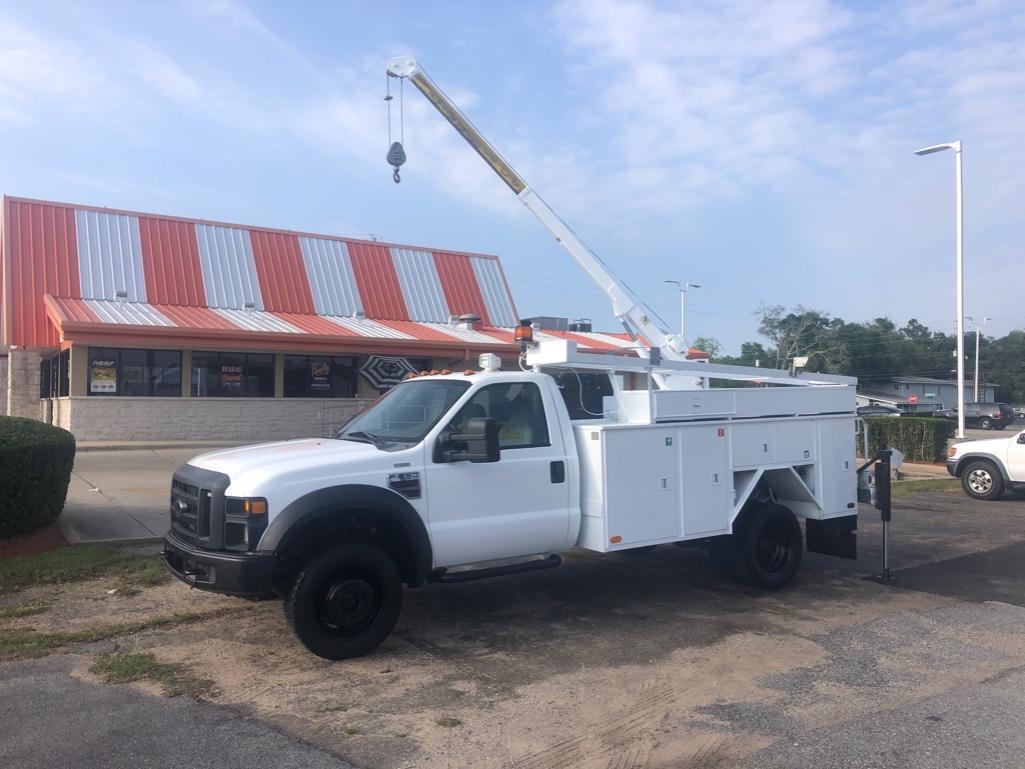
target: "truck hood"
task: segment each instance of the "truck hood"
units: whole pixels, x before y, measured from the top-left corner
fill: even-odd
[[[238,483],[248,487],[255,481],[264,483],[295,471],[307,474],[321,467],[330,468],[335,474],[344,474],[362,469],[369,465],[389,464],[389,454],[368,443],[324,438],[294,440],[245,446],[202,454],[190,460],[188,464],[228,475],[234,488]]]
[[[999,438],[965,441],[955,444],[959,455],[974,452],[979,452],[1002,456],[1010,444],[1016,441],[1019,433],[1015,433],[1011,438],[1003,437]]]

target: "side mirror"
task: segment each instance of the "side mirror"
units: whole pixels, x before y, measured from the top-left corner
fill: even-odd
[[[440,459],[447,462],[468,461],[472,463],[492,463],[500,460],[499,424],[494,418],[471,418],[467,423],[465,431],[442,439],[440,446]]]

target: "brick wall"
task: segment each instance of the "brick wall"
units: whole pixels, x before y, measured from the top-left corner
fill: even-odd
[[[78,440],[192,440],[259,441],[321,436],[334,429],[369,400],[362,399],[306,399],[106,397],[74,396],[52,400],[52,422],[73,432]]]
[[[12,416],[28,417],[37,420],[41,419],[41,401],[39,397],[41,355],[37,352],[12,348],[9,352],[7,360],[7,385],[2,391],[6,404],[6,414]]]

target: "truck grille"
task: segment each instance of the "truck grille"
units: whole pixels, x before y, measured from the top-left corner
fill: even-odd
[[[209,537],[210,525],[211,492],[186,482],[176,477],[172,481],[170,504],[171,526],[181,534],[193,540],[197,537]]]
[[[224,492],[229,484],[228,476],[188,465],[184,465],[177,470],[172,478],[169,507],[171,529],[180,539],[206,547],[217,548],[223,546],[223,516]]]

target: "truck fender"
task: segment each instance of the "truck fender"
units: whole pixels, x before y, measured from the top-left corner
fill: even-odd
[[[1011,482],[1003,462],[996,456],[988,453],[980,452],[975,452],[958,458],[957,464],[955,467],[954,476],[960,478],[964,467],[969,461],[980,459],[985,459],[990,461],[995,464],[1002,476],[1005,483]]]
[[[377,486],[352,484],[321,488],[302,496],[289,503],[271,522],[259,541],[258,552],[279,552],[288,542],[289,536],[302,526],[321,516],[338,514],[347,510],[363,510],[386,516],[398,524],[414,547],[417,564],[410,581],[421,585],[431,570],[433,563],[433,552],[427,529],[421,517],[408,501],[397,493]]]

